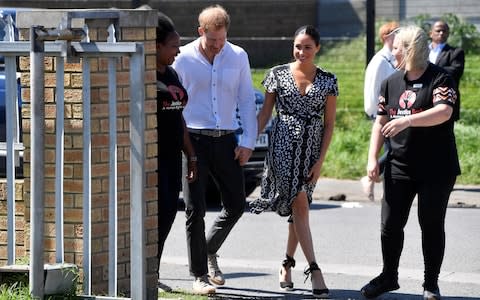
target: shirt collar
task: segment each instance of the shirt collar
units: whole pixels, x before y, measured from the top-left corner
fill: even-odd
[[[430,43],[429,48],[431,50],[439,52],[442,50],[443,50],[443,49],[446,44],[447,43],[444,43],[438,44],[436,48],[434,48],[432,47],[432,43]]]
[[[201,44],[201,37],[198,37],[195,41],[194,47],[195,49],[196,54],[204,59],[206,59],[203,55],[200,50]],[[228,41],[226,41],[224,45],[220,51],[215,57],[219,57],[220,56],[224,53],[225,53],[227,45],[228,45]]]

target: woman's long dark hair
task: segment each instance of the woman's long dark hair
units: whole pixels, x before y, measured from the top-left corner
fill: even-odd
[[[156,38],[156,42],[159,43],[164,44],[170,34],[176,31],[173,23],[171,19],[167,16],[162,13],[158,13],[158,24],[156,29],[156,33],[157,37]]]
[[[320,42],[320,35],[318,31],[314,26],[310,25],[304,25],[297,29],[294,35],[294,39],[295,38],[300,34],[306,34],[310,36],[314,41],[316,46],[319,46]]]

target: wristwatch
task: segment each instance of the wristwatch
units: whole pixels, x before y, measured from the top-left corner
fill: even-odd
[[[190,156],[189,158],[189,162],[197,162],[198,160],[197,156]]]

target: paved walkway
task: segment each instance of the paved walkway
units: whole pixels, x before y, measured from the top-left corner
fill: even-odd
[[[244,259],[233,254],[238,249],[219,258],[219,263],[226,275],[227,283],[224,287],[217,287],[217,294],[208,299],[312,299],[309,282],[303,283],[303,269],[299,267],[292,270],[295,283],[295,290],[291,292],[283,292],[278,289],[277,283],[278,257],[270,258],[267,252],[261,260]],[[378,274],[378,268],[366,265],[353,265],[349,263],[338,265],[323,263],[322,267],[330,287],[335,287],[331,291],[331,299],[364,299],[359,292],[360,287],[370,280],[373,274]],[[188,261],[183,249],[184,241],[183,212],[179,212],[176,223],[167,242],[178,247],[168,253],[162,258],[161,271],[162,281],[180,292],[184,291],[191,292],[192,279],[188,274]],[[345,207],[363,206],[361,204],[378,205],[382,194],[382,184],[375,184],[375,202],[371,203],[363,192],[359,180],[342,180],[323,178],[318,183],[314,195],[314,200],[319,205],[327,206],[334,202],[328,198],[341,194],[345,195],[345,199],[338,204]],[[441,274],[442,285],[443,299],[454,300],[466,299],[471,300],[480,300],[480,273],[476,272],[471,273]],[[401,290],[394,293],[389,293],[378,299],[421,300],[422,265],[411,269],[402,268]],[[469,186],[457,185],[451,195],[450,206],[480,208],[480,186]],[[255,240],[248,239],[240,245],[246,249],[241,251],[256,251]],[[211,222],[216,212],[208,212],[205,222]],[[253,222],[249,215],[245,215],[242,224]],[[258,196],[259,188],[248,198],[251,200]],[[252,228],[245,229],[241,232],[251,232]],[[269,250],[263,247],[262,253]],[[182,299],[181,293],[177,299]],[[259,231],[266,230],[258,228]]]
[[[330,197],[341,194],[345,194],[347,202],[354,201],[369,201],[366,195],[362,191],[362,187],[359,180],[342,180],[326,178],[321,178],[318,182],[314,194],[314,200],[329,200]],[[480,186],[474,185],[456,185],[451,195],[449,203],[450,206],[461,207],[475,207],[480,208]],[[375,201],[379,202],[383,193],[382,183],[375,184]],[[256,193],[260,192],[258,188],[255,192]]]

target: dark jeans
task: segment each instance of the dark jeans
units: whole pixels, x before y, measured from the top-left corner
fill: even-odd
[[[179,197],[179,193],[181,186],[181,178],[182,174],[181,169],[181,155],[179,151],[179,156],[175,159],[170,158],[168,159],[159,159],[158,174],[158,228],[159,232],[158,251],[158,257],[160,262],[163,251],[165,240],[166,240],[176,216]]]
[[[389,277],[397,279],[399,262],[404,240],[404,228],[407,222],[411,206],[415,196],[418,195],[418,219],[422,233],[422,245],[425,269],[424,274],[424,288],[436,289],[441,266],[443,261],[445,246],[445,238],[444,223],[448,201],[455,182],[456,177],[434,181],[420,181],[392,179],[386,171],[384,183],[385,197],[382,202],[381,221],[381,239],[383,259],[383,273]]]
[[[234,150],[237,145],[235,134],[230,134],[220,137],[211,137],[203,135],[190,133],[190,137],[198,159],[198,179],[189,185],[189,192],[184,195],[186,207],[186,224],[187,242],[190,271],[191,275],[197,277],[205,275],[208,271],[207,262],[207,254],[215,254],[219,249],[238,220],[244,212],[246,201],[244,186],[243,169],[234,158]],[[206,211],[206,189],[210,175],[213,176],[219,187],[223,207],[213,224],[206,238],[205,225],[204,219]]]

